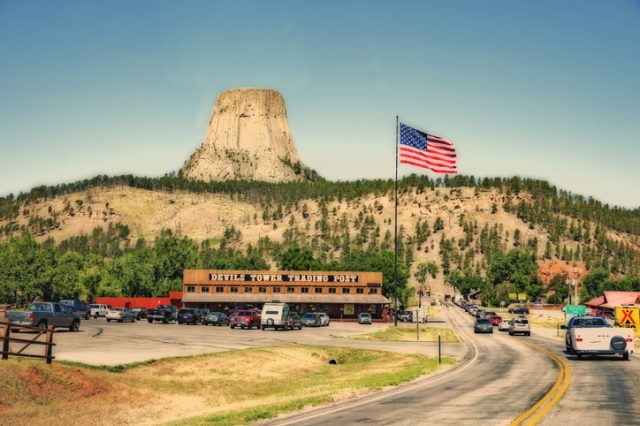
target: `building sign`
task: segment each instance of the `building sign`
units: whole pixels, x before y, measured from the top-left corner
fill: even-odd
[[[346,274],[261,274],[244,274],[222,273],[211,273],[209,276],[210,281],[223,282],[293,282],[344,283],[357,283],[359,279],[358,275]]]
[[[344,304],[343,314],[346,315],[354,315],[355,313],[355,305],[353,304]]]

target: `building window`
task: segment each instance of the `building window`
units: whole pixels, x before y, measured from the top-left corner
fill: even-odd
[[[359,294],[364,294],[364,288],[356,288],[356,293]]]
[[[302,287],[301,289],[301,293],[307,293],[309,292],[309,288],[307,287]]]
[[[323,291],[322,287],[316,287],[315,289],[315,293],[321,293],[323,292],[322,289]]]
[[[204,293],[209,293],[210,291],[210,287],[208,286],[204,286],[201,288],[201,292]]]
[[[266,287],[259,287],[259,293],[266,293]]]
[[[223,293],[224,291],[224,287],[218,286],[215,289],[216,293]]]
[[[294,293],[295,291],[294,287],[287,287],[287,293]]]
[[[231,287],[230,288],[230,292],[233,293],[238,293],[238,287],[233,286]]]
[[[351,293],[350,292],[350,288],[346,287],[343,287],[342,289],[342,293],[345,294]]]
[[[281,292],[281,288],[279,287],[273,287],[273,293],[279,293]]]
[[[187,286],[187,287],[186,291],[190,293],[196,292],[195,291],[195,286]]]
[[[250,286],[245,286],[244,288],[244,292],[247,293],[251,293],[252,291],[252,287]]]
[[[369,294],[376,294],[378,293],[376,288],[370,288],[369,290]]]
[[[330,287],[328,290],[329,293],[331,294],[335,294],[336,292],[336,288],[334,287]]]

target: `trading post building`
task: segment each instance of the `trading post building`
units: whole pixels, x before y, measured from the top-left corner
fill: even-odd
[[[367,312],[375,319],[385,319],[388,315],[391,301],[382,295],[382,272],[323,272],[289,271],[233,271],[211,270],[185,270],[183,280],[183,303],[184,307],[207,308],[212,311],[230,312],[236,309],[261,308],[264,302],[276,301],[288,303],[292,309],[300,314],[308,312],[326,312],[331,318],[340,319],[356,318],[357,314]]]

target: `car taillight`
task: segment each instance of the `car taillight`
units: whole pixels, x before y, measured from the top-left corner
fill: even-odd
[[[30,312],[28,318],[30,320],[34,320],[34,313],[32,312]]]
[[[584,340],[580,337],[577,337],[576,340],[577,342],[581,342]]]
[[[628,337],[626,340],[626,342],[633,342],[633,338]]]

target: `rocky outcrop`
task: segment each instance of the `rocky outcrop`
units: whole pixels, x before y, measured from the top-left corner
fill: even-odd
[[[189,179],[207,181],[240,180],[248,180],[274,182],[285,182],[303,180],[307,170],[301,162],[290,133],[284,100],[281,94],[273,89],[240,88],[225,91],[218,96],[212,111],[204,143],[191,157],[180,171],[180,176]]]

